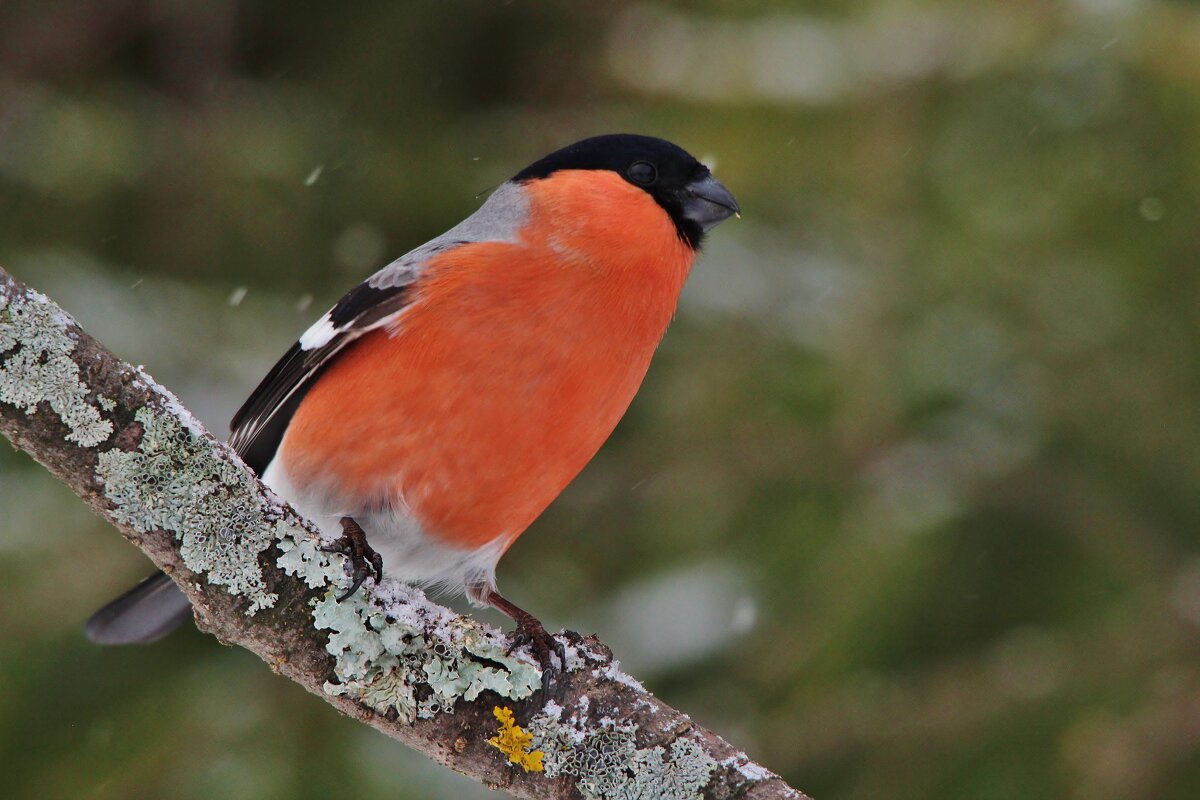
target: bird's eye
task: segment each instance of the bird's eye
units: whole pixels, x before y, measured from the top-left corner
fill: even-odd
[[[651,184],[656,180],[658,176],[656,168],[648,162],[642,161],[633,163],[626,172],[629,179],[638,184],[645,185]]]

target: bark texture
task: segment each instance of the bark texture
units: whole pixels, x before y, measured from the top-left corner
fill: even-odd
[[[114,356],[53,303],[0,269],[0,432],[66,484],[177,582],[193,603],[198,626],[223,642],[251,649],[272,668],[345,713],[465,775],[523,798],[804,798],[801,794],[680,712],[659,701],[614,667],[610,650],[593,637],[561,633],[570,661],[547,698],[538,688],[536,666],[519,651],[510,659],[502,635],[427,601],[419,591],[386,583],[346,606],[332,602],[341,565],[336,557],[319,554],[313,529],[267,490],[227,446],[202,430],[175,398],[142,371]]]

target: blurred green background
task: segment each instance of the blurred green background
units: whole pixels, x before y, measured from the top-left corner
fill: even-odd
[[[484,192],[542,154],[585,135],[628,130],[668,137],[710,162],[745,210],[713,234],[643,391],[608,447],[501,563],[501,587],[553,626],[598,632],[648,687],[818,798],[1197,798],[1200,781],[1200,4],[1151,0],[599,3],[353,3],[7,0],[0,7],[0,264],[56,298],[102,341],[170,386],[216,432],[294,337],[356,280],[471,213]],[[94,608],[147,572],[149,563],[24,455],[0,451],[0,796],[16,798],[473,798],[493,795],[334,712],[256,660],[189,630],[147,649],[100,650],[83,641],[81,623]]]

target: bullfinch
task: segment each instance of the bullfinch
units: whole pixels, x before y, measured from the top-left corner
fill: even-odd
[[[516,620],[518,632],[544,660],[552,643],[540,622],[496,592],[495,570],[499,558],[586,465],[617,425],[635,395],[670,320],[698,249],[710,229],[740,211],[735,200],[704,164],[667,140],[617,133],[585,139],[536,161],[499,186],[475,213],[445,233],[387,265],[347,293],[288,350],[232,419],[230,444],[262,480],[348,555],[354,590],[370,575],[462,590],[475,605],[494,607]],[[151,642],[165,635],[190,616],[190,602],[161,571],[101,609],[86,624],[88,638],[103,644]]]

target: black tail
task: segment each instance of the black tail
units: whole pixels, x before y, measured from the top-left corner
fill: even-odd
[[[192,604],[168,576],[160,571],[140,583],[96,612],[86,623],[85,632],[89,640],[100,645],[115,645],[149,643],[156,641],[172,631],[192,616]]]

